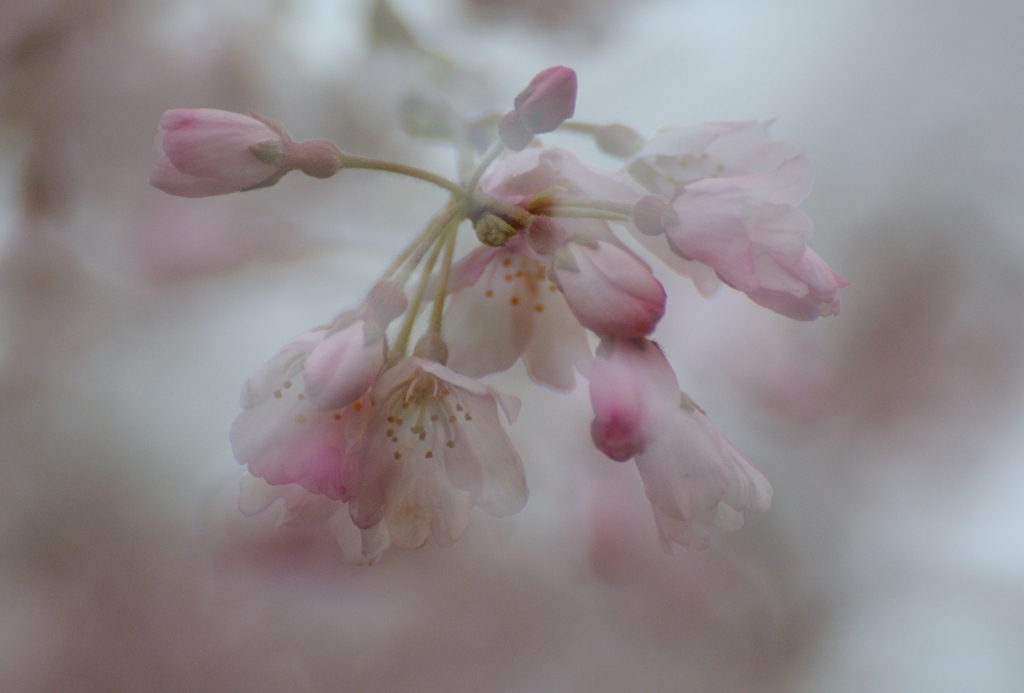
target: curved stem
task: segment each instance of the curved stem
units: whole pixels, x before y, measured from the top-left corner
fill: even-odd
[[[342,154],[339,158],[339,163],[342,168],[354,168],[385,171],[419,179],[443,188],[458,196],[465,196],[467,189],[446,178],[426,170],[411,166],[350,155]]]
[[[453,198],[446,207],[433,218],[425,231],[397,258],[384,276],[385,279],[404,266],[401,273],[396,281],[402,287],[423,258],[427,251],[450,223],[458,217],[460,223],[463,217],[461,208]]]
[[[465,192],[468,198],[475,191],[478,184],[483,175],[494,160],[504,151],[505,146],[499,137],[492,145],[481,160],[469,181],[466,185]]]

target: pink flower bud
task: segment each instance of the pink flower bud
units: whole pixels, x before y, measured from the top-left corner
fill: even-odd
[[[327,335],[322,342],[313,349],[307,358],[303,367],[307,396],[311,404],[324,411],[340,409],[353,403],[369,390],[384,363],[385,357],[385,345],[381,335],[367,343],[366,325],[364,321],[357,320],[347,327]]]
[[[178,109],[166,111],[161,117],[156,143],[160,157],[150,170],[150,184],[170,194],[187,197],[202,197],[236,192],[272,184],[279,176],[279,164],[283,154],[284,135],[266,123],[246,115],[211,109]]]
[[[204,197],[254,189],[273,185],[287,172],[296,169],[316,178],[328,178],[341,168],[340,153],[333,143],[323,140],[316,140],[300,143],[294,142],[275,121],[212,109],[178,109],[165,112],[161,118],[156,143],[160,157],[150,170],[150,184],[170,194],[186,197]]]
[[[577,86],[576,73],[568,67],[555,66],[538,73],[529,84],[514,100],[515,110],[527,130],[535,134],[552,131],[574,114]]]
[[[554,273],[570,309],[581,325],[601,336],[615,336],[627,338],[643,337],[653,331],[664,312],[666,292],[645,264],[624,250],[607,242],[600,241],[590,244],[573,242],[555,255]]]

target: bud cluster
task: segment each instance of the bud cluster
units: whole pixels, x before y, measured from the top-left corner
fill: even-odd
[[[812,167],[796,145],[769,137],[766,122],[727,122],[664,130],[649,141],[624,124],[598,125],[574,121],[577,77],[568,67],[553,67],[538,73],[504,116],[463,120],[446,107],[420,102],[408,105],[410,126],[433,138],[452,139],[461,161],[475,161],[475,169],[459,182],[410,166],[348,156],[326,141],[294,142],[273,120],[205,109],[168,111],[161,119],[151,183],[172,194],[193,197],[264,188],[292,169],[324,179],[347,167],[383,170],[424,180],[449,190],[451,198],[384,273],[360,306],[289,342],[247,381],[230,439],[237,460],[248,467],[240,507],[251,514],[283,500],[281,521],[290,526],[327,522],[349,559],[371,563],[391,544],[414,549],[430,538],[449,545],[467,529],[473,506],[499,518],[519,512],[528,496],[522,461],[501,421],[514,422],[521,402],[479,381],[522,360],[532,380],[559,391],[573,390],[577,373],[587,375],[594,415],[589,434],[596,448],[616,462],[634,461],[644,484],[664,546],[707,546],[714,528],[738,529],[746,511],[765,511],[773,495],[768,480],[711,423],[706,414],[680,389],[675,373],[651,336],[665,312],[667,292],[646,263],[616,233],[626,231],[671,269],[689,276],[706,296],[724,283],[778,313],[803,321],[839,313],[838,289],[849,283],[807,247],[812,222],[796,207],[811,189]],[[561,128],[593,137],[601,150],[627,160],[620,171],[594,170],[567,149],[545,146],[535,136]],[[456,235],[468,220],[482,245],[457,260],[454,255]],[[429,306],[429,322],[412,343],[420,314]],[[497,129],[488,139],[482,123]]]

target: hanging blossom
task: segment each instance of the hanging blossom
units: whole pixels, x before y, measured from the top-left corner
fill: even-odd
[[[840,305],[838,290],[850,282],[834,271],[806,245],[814,229],[810,219],[795,207],[810,193],[814,167],[797,146],[784,140],[772,140],[767,133],[768,122],[749,121],[707,124],[690,128],[668,129],[655,137],[625,166],[628,173],[654,195],[639,201],[634,219],[649,248],[682,272],[692,274],[701,293],[714,293],[718,279],[748,295],[754,302],[801,321],[839,314]]]
[[[807,246],[812,223],[796,207],[809,191],[813,171],[797,146],[768,137],[765,122],[715,123],[663,131],[648,142],[628,125],[575,122],[576,73],[558,66],[537,74],[507,113],[462,120],[452,109],[420,104],[414,108],[443,115],[443,127],[426,128],[430,137],[451,139],[461,174],[457,181],[415,167],[353,156],[322,140],[296,144],[274,120],[205,109],[168,111],[161,120],[152,184],[172,194],[194,197],[265,188],[293,169],[324,179],[349,168],[381,170],[422,180],[447,190],[450,200],[389,266],[358,307],[293,339],[247,380],[230,437],[234,455],[246,468],[239,505],[249,515],[276,509],[282,526],[328,525],[349,561],[372,564],[391,544],[407,549],[456,542],[471,524],[474,508],[498,518],[512,515],[524,508],[529,492],[522,461],[505,427],[515,422],[521,402],[478,380],[522,361],[532,380],[558,390],[573,390],[577,371],[588,378],[594,416],[589,433],[597,450],[619,463],[633,460],[643,482],[663,545],[707,547],[715,529],[738,530],[747,512],[767,511],[773,493],[766,477],[729,442],[686,394],[653,336],[665,312],[667,295],[651,267],[616,236],[623,228],[673,270],[689,275],[706,296],[724,282],[778,313],[803,320],[839,313],[838,289],[848,283]],[[627,160],[621,171],[601,171],[586,165],[569,149],[543,146],[537,136],[557,129],[591,137],[603,152]],[[467,220],[482,245],[455,258],[457,234]],[[422,131],[423,116],[409,120]]]

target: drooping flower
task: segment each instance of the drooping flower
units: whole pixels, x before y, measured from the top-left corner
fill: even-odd
[[[577,322],[557,288],[547,277],[546,264],[518,237],[501,248],[478,248],[453,267],[451,288],[452,292],[442,331],[449,348],[448,367],[473,378],[508,369],[521,355],[531,378],[557,390],[570,391],[575,385],[574,369],[587,374],[592,357],[584,328]]]
[[[812,165],[795,144],[782,140],[773,140],[766,134],[769,123],[748,121],[671,129],[656,135],[625,167],[629,174],[657,197],[639,201],[635,218],[642,233],[637,237],[671,267],[692,276],[703,294],[713,293],[718,279],[748,294],[754,301],[790,317],[806,320],[838,313],[840,302],[837,291],[849,282],[831,269],[806,246],[814,228],[809,218],[795,207],[808,195],[813,179]]]
[[[342,408],[323,410],[311,403],[306,393],[303,365],[310,353],[323,344],[326,330],[318,330],[305,333],[286,345],[266,364],[252,374],[244,386],[241,397],[242,411],[233,424],[230,435],[233,453],[240,463],[247,465],[249,472],[273,485],[297,484],[309,491],[336,500],[348,499],[354,490],[357,472],[349,451],[365,425],[370,402],[364,393],[357,400]]]
[[[394,543],[404,548],[418,548],[431,536],[441,545],[453,544],[467,528],[473,505],[498,518],[517,513],[526,502],[527,489],[521,460],[498,419],[499,403],[511,422],[517,414],[520,402],[437,363],[409,356],[381,375],[372,389],[373,414],[365,432],[359,453],[363,472],[359,492],[349,505],[355,526],[366,530],[382,522]]]
[[[297,169],[315,177],[326,178],[339,171],[339,152],[333,144],[324,140],[296,143],[273,121],[215,109],[173,109],[165,112],[161,117],[156,143],[159,158],[150,169],[150,184],[165,192],[183,197],[204,197],[272,186],[288,171]]]
[[[771,501],[771,487],[764,475],[739,453],[680,388],[674,374],[657,345],[646,340],[603,339],[591,375],[591,398],[595,413],[591,432],[596,446],[618,462],[633,456],[651,504],[662,542],[668,550],[672,544],[707,546],[713,526],[730,531],[742,526],[745,510],[766,511]]]

